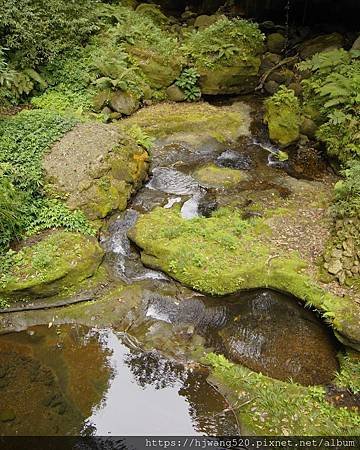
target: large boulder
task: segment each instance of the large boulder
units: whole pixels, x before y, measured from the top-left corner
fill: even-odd
[[[52,195],[63,197],[70,209],[79,209],[85,212],[90,219],[104,218],[112,211],[117,209],[122,210],[126,208],[127,202],[131,195],[142,183],[147,176],[148,162],[148,153],[131,138],[124,133],[116,126],[97,123],[88,123],[78,125],[58,142],[45,157],[43,164],[48,185],[46,190]]]
[[[85,236],[81,234],[63,231],[56,231],[35,242],[24,246],[14,258],[14,263],[8,273],[0,275],[0,295],[10,298],[33,296],[44,297],[59,294],[64,288],[68,289],[74,287],[84,280],[94,275],[103,259],[103,251],[95,238]]]
[[[318,36],[318,37],[305,41],[300,48],[300,55],[302,59],[307,59],[313,56],[314,54],[333,50],[338,49],[342,47],[344,43],[344,39],[342,35],[338,33],[333,33],[331,34]]]
[[[240,58],[236,60],[229,66],[224,65],[216,68],[199,68],[198,71],[200,75],[199,83],[202,93],[208,95],[231,94],[244,94],[252,92],[256,88],[258,81],[258,75],[261,62],[260,58],[257,55],[244,60]]]
[[[261,63],[260,56],[264,48],[263,44],[264,36],[256,24],[245,20],[237,19],[230,20],[224,17],[209,26],[188,35],[183,46],[192,64],[200,75],[199,82],[202,93],[211,95],[224,94],[234,94],[249,93],[256,87],[259,69]]]
[[[151,87],[158,89],[170,86],[179,76],[181,71],[181,63],[176,57],[171,62],[167,61],[162,55],[151,50],[134,46],[128,48],[129,52],[136,61],[138,65],[142,70],[146,77]]]

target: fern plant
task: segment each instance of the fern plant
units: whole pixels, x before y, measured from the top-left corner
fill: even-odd
[[[300,70],[306,70],[311,72],[311,76],[302,82],[304,89],[304,102],[305,106],[320,113],[319,119],[320,125],[317,135],[326,145],[328,153],[332,156],[336,156],[345,165],[350,159],[360,157],[360,51],[346,51],[342,49],[322,53],[316,54],[309,60],[299,64]]]
[[[195,68],[187,68],[182,71],[180,76],[175,83],[184,93],[186,100],[191,102],[199,100],[201,97],[201,91],[198,85],[198,81],[200,76]]]

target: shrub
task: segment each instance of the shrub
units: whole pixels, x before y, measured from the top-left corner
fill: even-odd
[[[17,236],[23,227],[23,215],[24,211],[23,204],[23,194],[13,186],[8,177],[4,176],[0,171],[0,250],[8,245],[12,238]]]
[[[200,76],[197,71],[193,68],[188,68],[183,70],[180,76],[177,80],[175,84],[182,89],[183,92],[187,101],[198,101],[201,97],[201,91],[197,84],[198,84],[198,80]]]
[[[205,29],[190,33],[186,39],[183,48],[190,60],[196,61],[196,68],[213,68],[217,66],[229,65],[238,58],[245,60],[250,57],[259,53],[263,46],[264,35],[260,31],[257,24],[241,19],[234,19],[230,20],[224,17]]]
[[[91,33],[99,29],[96,23],[96,10],[93,0],[0,0],[0,45],[9,49],[13,60],[18,68],[35,67],[50,60],[54,60],[64,50],[81,45]]]
[[[302,82],[304,89],[304,105],[305,109],[318,111],[320,114],[318,118],[320,125],[317,136],[325,143],[329,155],[337,157],[341,163],[346,164],[349,160],[360,156],[360,112],[359,108],[360,102],[360,51],[346,51],[342,49],[322,53],[316,54],[309,60],[299,64],[300,70],[307,70],[311,72],[311,76]]]
[[[49,147],[66,132],[70,130],[77,122],[72,118],[65,118],[55,113],[38,110],[22,111],[14,117],[8,117],[0,119],[0,166],[1,170],[0,187],[0,247],[4,247],[14,238],[23,233],[32,234],[47,228],[63,227],[72,231],[80,231],[87,234],[93,234],[93,230],[82,213],[78,212],[72,212],[58,200],[44,199],[42,188],[44,183],[42,165],[42,157]]]

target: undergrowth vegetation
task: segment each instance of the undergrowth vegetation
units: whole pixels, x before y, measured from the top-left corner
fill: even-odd
[[[42,156],[51,145],[73,127],[77,123],[74,119],[46,111],[32,110],[22,112],[13,117],[5,117],[0,119],[0,168],[1,172],[0,213],[0,248],[5,248],[12,239],[23,233],[34,233],[46,228],[59,227],[91,233],[93,232],[84,215],[79,212],[70,212],[60,201],[47,199],[43,196],[44,181],[42,165]]]
[[[324,386],[304,386],[294,383],[287,383],[272,379],[260,373],[255,373],[244,367],[229,362],[224,356],[211,353],[204,358],[204,363],[211,365],[214,379],[227,393],[230,388],[232,395],[231,399],[234,403],[234,408],[241,424],[254,434],[283,435],[287,436],[296,435],[355,435],[360,425],[360,419],[356,409],[332,405],[326,398],[326,392]],[[358,375],[359,366],[358,362],[348,363],[345,368],[338,376],[338,382],[348,387],[352,377]],[[354,391],[356,393],[358,388],[353,382]]]
[[[197,68],[212,68],[224,65],[230,65],[238,59],[245,60],[253,55],[258,53],[262,50],[264,37],[257,24],[241,19],[231,19],[223,18],[210,26],[199,31],[189,33],[184,43],[183,48],[185,53],[189,59],[195,63]]]
[[[354,158],[360,158],[360,51],[347,52],[342,49],[316,54],[309,60],[299,64],[300,69],[310,71],[311,76],[303,81],[304,93],[304,108],[321,114],[317,119],[320,125],[317,135],[319,139],[325,143],[328,154],[337,158],[343,164]]]

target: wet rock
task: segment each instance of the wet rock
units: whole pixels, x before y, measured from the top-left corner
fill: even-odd
[[[302,59],[306,59],[312,57],[314,54],[327,51],[338,49],[342,47],[344,43],[344,39],[342,35],[338,33],[333,33],[331,34],[319,36],[304,42],[300,48],[300,55]]]
[[[331,259],[328,264],[328,272],[334,275],[336,275],[341,271],[343,267],[340,259]]]
[[[232,150],[227,150],[221,154],[216,160],[216,164],[222,167],[226,167],[235,169],[246,170],[250,170],[254,164],[251,157],[248,155],[243,153],[239,153]]]
[[[167,88],[166,93],[170,101],[179,102],[181,102],[186,100],[184,92],[175,84],[174,84]]]
[[[264,88],[265,90],[268,94],[273,95],[279,90],[280,86],[277,82],[273,80],[269,80],[264,84]]]
[[[199,214],[205,217],[210,217],[214,211],[218,208],[218,203],[216,193],[216,191],[212,189],[209,189],[205,195],[200,199],[198,206],[198,210]]]
[[[280,33],[272,33],[267,36],[267,47],[269,51],[269,52],[277,54],[281,53],[284,49],[286,45],[286,38]]]
[[[45,156],[43,165],[50,192],[54,192],[64,197],[69,208],[82,210],[92,219],[102,218],[106,216],[113,210],[118,209],[123,210],[127,206],[127,202],[133,192],[140,186],[147,175],[148,163],[148,155],[146,151],[116,126],[97,123],[78,124],[74,129],[63,137]]]
[[[15,420],[16,416],[15,412],[13,409],[9,408],[10,409],[4,409],[0,410],[0,421],[3,422],[10,422],[14,420]]]
[[[126,92],[119,91],[112,93],[110,100],[110,106],[115,112],[123,114],[128,116],[134,113],[139,107],[139,103],[137,99],[131,94]]]

